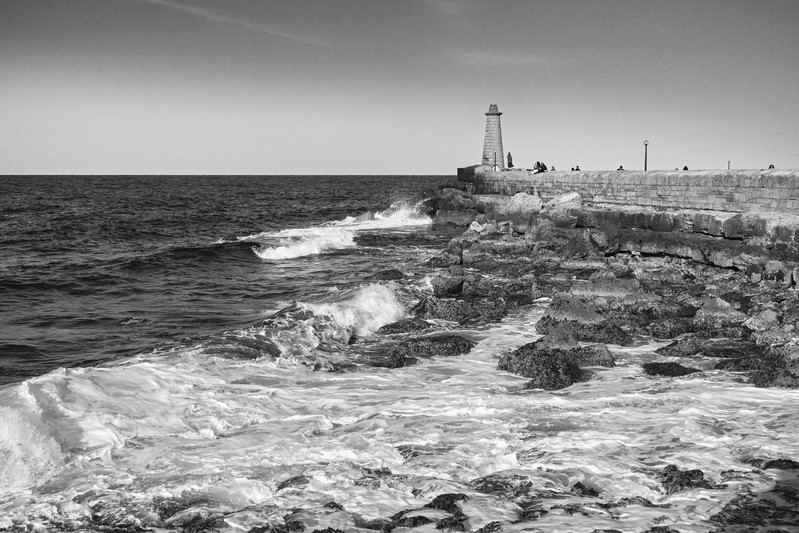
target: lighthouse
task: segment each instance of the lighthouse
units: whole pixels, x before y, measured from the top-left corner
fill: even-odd
[[[500,118],[501,112],[499,112],[497,104],[490,104],[489,111],[485,113],[487,117],[482,162],[483,165],[493,170],[504,170],[505,168]]]

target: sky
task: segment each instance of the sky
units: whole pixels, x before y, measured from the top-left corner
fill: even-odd
[[[648,140],[648,169],[767,168],[799,168],[799,0],[699,0],[550,0],[0,0],[0,174],[454,174],[457,168],[480,163],[488,106],[499,105],[505,151],[512,152],[515,166],[531,167],[539,160],[560,170],[578,165],[583,169],[643,169],[644,140]]]

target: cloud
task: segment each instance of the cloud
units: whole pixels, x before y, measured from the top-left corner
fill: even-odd
[[[247,30],[266,34],[313,46],[326,47],[330,45],[330,42],[310,36],[290,32],[264,24],[235,17],[214,11],[199,7],[187,5],[169,0],[127,0],[135,2],[151,4],[201,17],[211,21],[220,22],[241,27]]]
[[[486,52],[471,51],[457,54],[456,59],[458,63],[466,66],[487,67],[540,67],[553,66],[559,62],[550,58],[533,54],[505,54]]]

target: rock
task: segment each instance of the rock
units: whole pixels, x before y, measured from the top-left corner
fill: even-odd
[[[643,364],[643,369],[646,374],[654,376],[660,376],[677,377],[687,375],[694,373],[701,372],[701,370],[694,368],[686,367],[674,362],[652,362]]]
[[[714,236],[719,237],[723,236],[723,221],[714,215],[698,213],[694,215],[694,221],[693,230],[699,233],[703,233]]]
[[[459,265],[463,262],[460,254],[456,255],[445,251],[439,255],[432,258],[428,261],[428,265],[435,268],[441,268],[448,267],[452,265]]]
[[[605,320],[591,305],[580,299],[574,298],[563,298],[553,303],[544,315],[536,324],[536,331],[544,335],[550,334],[558,330],[562,330],[557,334],[561,337],[571,337],[578,341],[606,343],[621,345],[630,345],[631,337],[618,326]]]
[[[741,326],[748,319],[747,315],[737,310],[729,303],[718,297],[709,295],[702,298],[700,303],[701,307],[697,312],[694,319],[696,323],[713,328],[736,326]]]
[[[463,209],[457,210],[443,209],[439,209],[433,221],[435,225],[440,225],[449,224],[457,226],[468,226],[472,223],[479,213],[474,209]]]
[[[408,318],[389,324],[383,326],[377,329],[376,333],[381,334],[389,334],[406,333],[414,331],[418,331],[426,329],[432,326],[432,324],[424,320],[413,317],[412,318]]]
[[[668,357],[688,357],[693,356],[700,352],[704,339],[692,336],[675,341],[668,345],[658,348],[654,353]]]
[[[760,332],[779,326],[779,314],[775,311],[771,309],[767,309],[744,321],[743,326],[751,330]]]
[[[684,471],[680,471],[678,467],[674,465],[667,465],[658,476],[666,491],[666,493],[670,495],[685,489],[700,488],[712,489],[717,488],[704,478],[704,474],[700,469],[695,469]]]
[[[448,493],[437,496],[429,503],[424,506],[427,507],[442,510],[456,516],[463,515],[463,513],[460,507],[456,502],[469,500],[465,494],[459,493]]]
[[[578,365],[572,357],[559,351],[539,350],[533,342],[499,358],[497,369],[506,371],[532,379],[526,384],[526,388],[539,388],[547,390],[553,390],[565,388],[581,380],[582,375]]]
[[[384,270],[371,275],[366,278],[368,280],[381,280],[385,281],[392,280],[404,279],[405,275],[400,271],[396,269],[390,269]]]
[[[582,196],[577,192],[570,192],[568,193],[564,193],[554,198],[546,203],[546,207],[550,209],[565,209],[574,208],[582,206]]]
[[[533,485],[531,481],[528,477],[517,474],[509,474],[501,472],[497,472],[480,478],[475,479],[469,483],[470,487],[475,490],[486,494],[490,494],[506,500],[515,500],[529,494],[533,489]]]
[[[610,352],[604,344],[600,344],[583,346],[576,342],[571,334],[562,337],[562,329],[539,339],[533,343],[531,349],[535,349],[540,351],[557,352],[562,353],[572,358],[580,367],[595,366],[607,367],[610,368],[615,367],[615,360]]]
[[[708,518],[712,523],[721,526],[717,531],[787,531],[786,527],[794,526],[799,523],[799,482],[795,479],[777,480],[773,488],[759,493],[748,492],[737,496],[727,503],[719,513]]]
[[[697,327],[692,318],[664,318],[650,324],[648,328],[649,335],[659,339],[671,339],[687,333],[692,333],[696,331]]]
[[[600,493],[596,490],[590,487],[585,486],[582,482],[578,482],[571,487],[571,492],[579,496],[594,497],[599,497]]]
[[[420,356],[454,356],[463,354],[469,352],[475,343],[461,336],[452,334],[439,334],[437,335],[404,340],[400,343],[393,346],[389,349],[390,356],[398,358]]]
[[[408,355],[399,351],[395,351],[389,350],[384,357],[373,358],[369,361],[368,365],[375,367],[394,369],[395,368],[401,368],[406,366],[410,366],[416,362],[415,358],[406,356]]]
[[[438,297],[447,296],[454,296],[460,294],[463,288],[464,282],[464,276],[451,276],[439,275],[432,279],[431,284],[433,288],[434,295]]]
[[[457,322],[463,322],[475,319],[497,320],[507,313],[507,305],[504,299],[500,297],[494,298],[478,298],[469,301],[447,298],[438,298],[434,296],[430,296],[423,299],[412,308],[410,313],[420,318],[447,320]]]
[[[488,219],[495,220],[500,223],[507,221],[511,223],[512,229],[520,233],[526,233],[530,225],[531,217],[542,209],[542,200],[537,196],[521,192],[514,195],[507,203],[501,204],[490,204],[486,206],[485,214]]]

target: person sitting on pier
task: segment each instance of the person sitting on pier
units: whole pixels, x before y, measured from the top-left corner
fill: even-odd
[[[687,165],[683,167],[683,171],[685,171],[689,170],[687,166]]]
[[[622,165],[621,164],[617,170],[618,171],[623,171],[624,169]]]
[[[545,163],[541,162],[540,166],[540,170],[541,172],[545,172],[549,169],[548,168]]]

